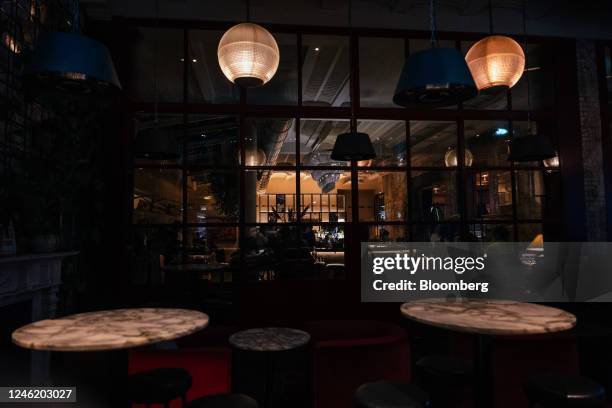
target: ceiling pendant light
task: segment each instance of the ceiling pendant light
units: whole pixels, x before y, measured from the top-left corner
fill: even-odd
[[[528,130],[526,135],[516,137],[512,137],[509,143],[509,151],[508,160],[518,162],[542,161],[548,159],[554,158],[557,154],[549,138],[540,132],[534,132],[531,123],[531,108],[530,85],[530,78],[528,73],[527,75],[527,122]],[[525,46],[526,44],[526,0],[523,0],[523,29],[525,37]]]
[[[430,0],[431,49],[417,52],[407,58],[394,94],[393,102],[398,105],[408,107],[440,107],[453,105],[477,95],[477,89],[468,67],[460,52],[454,48],[437,48],[435,13],[435,7],[434,0]]]
[[[376,154],[370,138],[368,134],[361,132],[357,132],[357,123],[355,115],[355,102],[352,94],[351,107],[350,132],[339,134],[337,137],[331,153],[331,159],[337,161],[355,161],[370,160],[376,158]],[[351,0],[348,0],[348,7],[349,28],[352,29],[352,5]]]
[[[121,89],[111,56],[108,50],[102,43],[77,33],[55,32],[41,34],[35,48],[24,68],[24,80],[31,91],[37,94],[58,92],[62,94],[82,95],[91,94],[98,94]]]
[[[251,87],[260,86],[270,81],[278,69],[280,58],[279,48],[271,33],[259,25],[250,22],[250,9],[248,0],[246,6],[247,22],[236,25],[224,33],[219,43],[217,53],[219,65],[223,73],[231,82],[243,87]]]
[[[458,167],[458,156],[456,148],[449,148],[445,154],[444,158],[445,166],[448,167]],[[471,167],[473,163],[473,154],[469,149],[465,148],[464,151],[464,167]]]
[[[504,91],[514,86],[519,80],[524,72],[525,64],[525,57],[524,52],[520,45],[513,39],[502,35],[491,35],[473,44],[467,53],[465,58],[479,91],[486,93],[494,93]],[[492,0],[489,0],[489,17],[490,33],[493,34]]]

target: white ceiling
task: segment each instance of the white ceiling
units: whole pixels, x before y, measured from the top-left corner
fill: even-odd
[[[603,38],[612,39],[612,1],[530,0],[527,7],[528,19],[527,24],[528,34],[535,35],[586,38]],[[348,26],[348,0],[251,0],[251,17],[254,22],[322,26]],[[428,0],[352,0],[353,26],[364,27],[427,30],[429,26]],[[159,0],[159,18],[207,21],[238,21],[245,18],[245,0]],[[440,31],[488,32],[488,0],[437,0],[438,27]],[[142,18],[155,18],[155,0],[81,0],[81,4],[88,16],[95,19],[108,19],[114,16]],[[522,34],[522,0],[493,0],[494,10],[494,24],[496,32]]]

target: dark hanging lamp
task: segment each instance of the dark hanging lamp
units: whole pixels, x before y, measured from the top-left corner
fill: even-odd
[[[335,142],[331,155],[331,160],[342,161],[357,161],[374,159],[376,156],[372,143],[368,134],[351,130],[351,132],[339,134]],[[354,127],[351,123],[351,128],[354,129]]]
[[[374,159],[376,155],[373,145],[368,134],[356,130],[357,126],[354,109],[354,101],[351,101],[351,108],[350,131],[346,133],[339,134],[336,139],[331,155],[331,159],[337,161],[357,161]],[[352,28],[351,0],[348,1],[349,28]]]
[[[122,89],[120,84],[109,51],[102,43],[76,33],[52,32],[41,35],[24,69],[24,79],[32,91],[37,93],[54,92],[65,94],[80,95],[105,93]]]
[[[458,50],[451,48],[437,48],[435,17],[435,7],[434,0],[430,0],[431,49],[420,51],[409,56],[406,60],[393,97],[393,102],[398,105],[406,107],[441,107],[455,104],[473,97],[477,95],[478,90],[468,67],[463,57]]]
[[[531,123],[531,115],[530,80],[528,72],[526,76],[527,84],[527,106],[528,104],[527,115],[528,129],[526,135],[511,138],[509,145],[509,150],[508,161],[522,162],[539,161],[554,158],[557,154],[554,147],[549,138],[545,135],[539,132],[534,132]],[[525,43],[523,48],[526,49],[526,4],[523,0],[523,29],[525,37]]]

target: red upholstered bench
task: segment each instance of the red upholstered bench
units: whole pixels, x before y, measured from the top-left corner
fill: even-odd
[[[353,408],[354,393],[361,384],[380,380],[399,381],[409,381],[411,377],[410,366],[410,350],[407,333],[401,328],[392,324],[375,321],[361,321],[348,320],[344,321],[319,321],[306,323],[304,329],[312,335],[312,368],[315,408]]]
[[[150,369],[162,367],[173,367],[186,369],[192,375],[192,386],[187,395],[187,400],[189,401],[206,395],[229,392],[231,385],[231,350],[226,347],[208,347],[200,348],[169,350],[141,349],[130,350],[128,372],[131,374]],[[172,402],[171,408],[180,408],[180,400]],[[144,408],[144,405],[134,404],[133,408]]]

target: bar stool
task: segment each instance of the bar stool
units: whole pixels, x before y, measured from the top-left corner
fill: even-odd
[[[544,373],[531,376],[527,380],[524,385],[524,389],[528,397],[530,404],[530,408],[538,406],[545,408],[589,408],[604,407],[605,403],[605,391],[603,387],[596,382],[586,378],[578,376],[553,373]]]
[[[130,402],[144,404],[163,404],[165,408],[169,408],[171,400],[181,397],[183,407],[187,406],[186,394],[192,384],[192,377],[188,371],[180,368],[156,368],[131,375],[128,379],[128,390]]]
[[[399,407],[406,408],[429,408],[431,404],[427,395],[424,391],[417,386],[409,383],[401,382],[378,381],[364,384],[359,387],[354,395],[354,399],[356,408],[395,408]]]
[[[188,408],[258,408],[258,404],[256,400],[244,394],[232,393],[227,393],[225,394],[219,394],[202,397],[192,401],[188,406]]]
[[[472,361],[461,357],[442,355],[432,355],[420,358],[416,364],[416,382],[424,389],[428,392],[435,407],[457,407],[458,402],[463,400],[463,390],[473,383],[474,375],[474,367]]]

